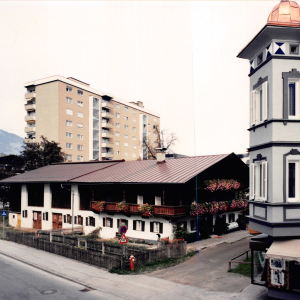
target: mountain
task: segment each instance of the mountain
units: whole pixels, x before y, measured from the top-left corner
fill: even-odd
[[[0,129],[0,153],[9,154],[20,154],[20,151],[24,150],[22,148],[22,147],[24,139],[12,133],[10,133]]]

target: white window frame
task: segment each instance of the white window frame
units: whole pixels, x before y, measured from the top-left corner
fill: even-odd
[[[133,132],[136,132],[136,127],[134,127],[132,128]]]
[[[115,123],[116,125],[116,127],[120,128],[120,123]]]
[[[66,101],[67,103],[72,104],[72,98],[68,97],[66,97]]]
[[[66,143],[66,149],[72,149],[72,143]]]
[[[258,161],[250,165],[250,200],[261,201],[267,201],[268,197],[268,166],[267,161],[263,160],[264,161]]]
[[[134,136],[131,137],[133,138],[131,139],[136,140],[136,137]]]
[[[68,154],[66,154],[65,159],[67,161],[71,161],[72,159],[72,155]]]
[[[71,92],[72,92],[72,87],[70,86],[66,86],[66,91]]]
[[[80,118],[83,118],[83,113],[81,112],[77,112],[77,116]]]
[[[77,155],[77,161],[83,161],[83,156]]]
[[[124,143],[124,147],[128,147],[128,143]]]
[[[124,116],[124,120],[127,121],[128,121],[128,116]]]
[[[124,138],[127,138],[128,140],[128,135],[126,134],[124,134]]]
[[[133,114],[136,114],[136,110],[134,109],[132,110]]]
[[[160,229],[160,222],[153,222],[153,233],[159,233]]]
[[[77,134],[77,139],[83,140],[83,135],[81,134]]]
[[[128,125],[124,125],[124,129],[127,130],[128,130]]]
[[[300,155],[293,155],[292,157],[288,157],[286,161],[286,196],[287,202],[291,203],[296,202],[300,202],[299,187],[299,171]],[[295,163],[295,198],[289,198],[289,174],[288,169],[289,163]]]
[[[140,220],[136,220],[136,230],[138,231],[142,231],[142,221]]]
[[[117,117],[115,118],[120,118],[120,114],[118,113],[117,112],[115,116]]]
[[[120,109],[120,105],[118,104],[116,104],[116,108]]]
[[[115,146],[120,146],[120,142],[118,141],[117,140],[115,144],[117,145]]]
[[[78,95],[83,96],[83,91],[78,89],[77,92]]]
[[[73,122],[69,120],[66,120],[66,126],[72,127],[72,124]]]
[[[114,153],[118,156],[120,155],[120,151],[118,150]]]
[[[66,109],[66,114],[69,115],[73,115],[73,111],[70,109]]]
[[[77,148],[78,151],[83,151],[83,145],[79,145],[78,143]]]
[[[155,205],[161,206],[161,197],[157,196],[155,196]]]
[[[137,148],[135,144],[133,145],[133,149],[136,149]]]
[[[66,132],[66,137],[70,138],[74,137],[73,136],[72,132]]]
[[[124,106],[124,110],[127,111],[128,111],[128,107],[126,106]]]
[[[288,118],[291,119],[299,119],[300,117],[300,108],[299,91],[299,79],[295,79],[289,78],[288,80]],[[290,102],[289,91],[289,84],[292,84],[290,83],[295,83],[295,105],[296,107],[295,116],[293,116],[289,115],[290,112],[289,111]]]
[[[141,205],[144,204],[143,201],[143,196],[141,195],[137,195],[137,204]]]
[[[83,129],[83,123],[78,123],[77,126],[77,128],[82,129]]]
[[[268,81],[266,81],[260,86],[254,90],[251,91],[250,96],[250,126],[252,126],[260,124],[267,120],[268,120]],[[260,93],[262,90],[262,108],[260,106]],[[262,113],[262,120],[260,120],[260,114]]]
[[[77,105],[80,107],[83,107],[83,102],[81,101],[77,101]]]
[[[116,132],[116,136],[120,137],[120,132]]]

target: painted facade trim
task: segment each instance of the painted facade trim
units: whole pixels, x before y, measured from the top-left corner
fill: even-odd
[[[247,129],[248,131],[252,131],[252,129],[255,133],[255,129],[260,127],[265,126],[266,129],[267,125],[267,124],[279,122],[280,123],[284,123],[282,124],[287,125],[287,123],[300,123],[300,120],[298,119],[269,119],[271,120],[267,120],[262,123],[255,125]]]
[[[300,142],[291,142],[285,141],[287,142],[279,141],[277,142],[270,142],[263,144],[262,144],[248,148],[248,152],[252,152],[258,150],[264,149],[272,147],[300,147]]]

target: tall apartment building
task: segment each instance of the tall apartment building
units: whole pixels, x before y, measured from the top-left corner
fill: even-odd
[[[142,102],[128,102],[121,100],[90,87],[90,85],[71,77],[66,78],[58,75],[25,83],[27,91],[25,95],[25,109],[27,114],[24,120],[27,122],[25,143],[39,142],[42,135],[59,143],[66,155],[67,161],[107,160],[117,159],[134,160],[139,158],[147,160],[147,152],[141,141],[147,136],[150,143],[155,143],[156,137],[154,133],[155,126],[160,125],[160,119],[159,115],[145,108]]]

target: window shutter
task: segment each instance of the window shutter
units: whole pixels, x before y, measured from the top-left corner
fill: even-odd
[[[267,183],[268,179],[267,172],[267,161],[263,161],[265,162],[262,162],[262,177],[263,183],[262,181],[263,187],[263,194],[262,196],[263,200],[267,201]]]
[[[24,209],[22,212],[22,216],[24,219],[25,216]]]
[[[159,233],[162,234],[163,232],[163,223],[159,223]]]
[[[268,82],[264,82],[262,86],[263,108],[263,120],[267,120],[268,118]]]
[[[86,226],[90,225],[88,223],[88,217],[86,217]]]
[[[113,228],[113,219],[111,217],[111,226],[109,227]]]
[[[133,224],[133,230],[136,230],[136,221],[134,219]]]
[[[46,212],[46,221],[48,221],[48,212]]]
[[[66,223],[66,215],[62,216],[64,217],[64,223]]]
[[[251,164],[250,167],[250,200],[255,199],[255,164]]]
[[[142,231],[145,231],[145,221],[142,221]]]
[[[45,220],[45,213],[43,213],[43,220]]]
[[[256,121],[256,92],[255,90],[251,92],[250,101],[250,126],[251,126],[255,125]]]
[[[120,224],[120,219],[117,219],[117,228],[119,228]]]
[[[69,216],[69,224],[73,223],[72,222],[72,216]]]
[[[25,218],[27,218],[27,210],[25,210]]]
[[[153,222],[150,222],[150,232],[153,232]]]
[[[103,227],[107,226],[106,225],[106,220],[103,216]]]

